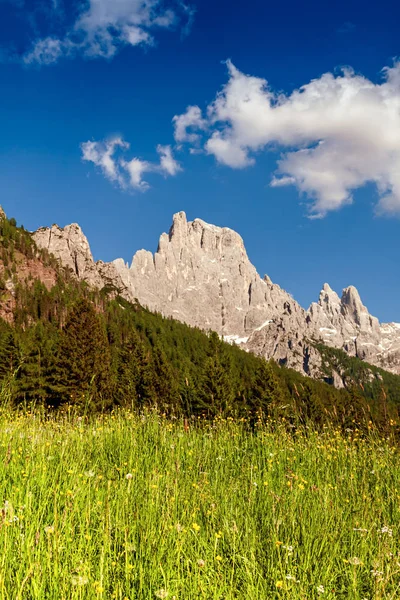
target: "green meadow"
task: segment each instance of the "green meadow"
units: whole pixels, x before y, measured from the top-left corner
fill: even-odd
[[[307,428],[293,429],[272,422],[260,424],[251,432],[244,421],[216,420],[212,424],[197,420],[168,420],[153,413],[138,417],[128,411],[88,419],[65,412],[54,417],[27,412],[0,414],[0,598],[12,600],[173,599],[177,600],[290,599],[393,599],[400,598],[400,483],[399,452],[390,439],[381,439],[372,432],[364,438],[353,428],[343,434],[331,427],[317,432]]]

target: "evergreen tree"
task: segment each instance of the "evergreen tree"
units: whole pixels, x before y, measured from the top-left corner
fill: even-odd
[[[153,371],[154,377],[153,381],[154,399],[159,409],[164,412],[171,414],[175,414],[179,413],[181,408],[180,403],[178,378],[171,364],[167,359],[161,347],[157,345],[153,350]]]
[[[225,352],[225,346],[216,333],[211,332],[209,340],[208,356],[204,364],[202,376],[202,387],[198,403],[197,409],[204,410],[208,415],[213,416],[220,414],[226,416],[231,415],[234,411],[233,400],[234,402],[234,393],[232,383],[232,376],[229,359]]]
[[[53,389],[59,401],[64,402],[68,400],[76,404],[86,405],[90,402],[93,407],[105,407],[111,404],[114,388],[111,367],[111,356],[104,321],[101,315],[97,313],[92,303],[85,299],[80,299],[75,305],[61,334],[59,351],[56,371],[53,378]]]
[[[264,416],[271,414],[278,416],[286,400],[282,387],[278,378],[274,371],[272,364],[263,359],[257,368],[255,372],[254,378],[251,389],[249,393],[249,408],[253,417],[256,415]]]
[[[151,403],[154,393],[153,383],[154,373],[150,353],[137,333],[132,331],[128,340],[119,349],[118,355],[117,380],[117,388],[116,397],[121,405],[135,405],[138,409]]]
[[[51,388],[50,379],[54,363],[55,349],[57,337],[54,331],[48,326],[47,327],[41,322],[39,322],[28,330],[23,343],[20,345],[19,362],[19,367],[16,382],[17,386],[16,393],[16,398],[17,402],[27,401],[28,402],[46,402],[51,394]]]

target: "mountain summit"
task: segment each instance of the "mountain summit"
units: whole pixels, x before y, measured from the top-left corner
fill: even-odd
[[[36,231],[33,235],[37,245],[53,254],[80,279],[95,287],[113,286],[120,295],[131,301],[137,299],[143,306],[202,329],[215,331],[227,340],[255,353],[291,367],[317,378],[323,378],[323,358],[318,349],[318,342],[343,350],[348,354],[395,373],[400,373],[400,323],[380,324],[377,318],[370,315],[355,287],[349,286],[343,290],[341,298],[326,283],[321,291],[318,301],[305,310],[284,290],[265,276],[261,278],[249,260],[241,236],[231,229],[214,226],[199,219],[188,221],[184,212],[175,213],[169,233],[161,234],[156,254],[141,249],[134,255],[130,266],[121,259],[108,263],[94,262],[88,241],[79,226],[74,224],[61,228],[56,225]],[[338,376],[334,384],[343,385]]]

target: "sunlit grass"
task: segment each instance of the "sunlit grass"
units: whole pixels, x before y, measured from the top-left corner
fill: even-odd
[[[0,418],[0,599],[154,599],[290,599],[337,598],[361,600],[400,598],[400,558],[399,549],[400,485],[399,452],[388,442],[375,437],[363,440],[353,431],[344,436],[332,429],[319,434],[307,429],[290,436],[283,427],[262,426],[255,435],[248,432],[243,424],[229,421],[208,425],[168,421],[155,415],[138,417],[126,412],[90,421],[66,415],[52,420],[29,414],[3,414]]]

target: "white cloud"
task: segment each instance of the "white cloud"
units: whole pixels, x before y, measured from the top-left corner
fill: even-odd
[[[62,56],[72,56],[79,53],[90,58],[112,58],[122,46],[154,45],[153,33],[160,29],[169,29],[179,25],[184,31],[193,16],[193,10],[178,0],[114,0],[77,0],[77,10],[78,16],[74,24],[60,37],[51,36],[36,40],[31,50],[24,55],[23,59],[25,63],[50,64],[55,62]]]
[[[44,65],[48,65],[57,62],[60,57],[64,52],[64,44],[58,39],[49,37],[40,40],[35,44],[29,53],[25,54],[24,61],[26,64],[39,63]]]
[[[160,157],[160,163],[155,163],[143,160],[136,157],[128,161],[124,158],[116,155],[118,149],[125,151],[130,148],[130,144],[125,142],[120,136],[112,139],[101,142],[97,141],[89,141],[81,144],[82,155],[82,159],[93,163],[100,168],[103,174],[107,179],[125,189],[131,188],[144,192],[150,187],[147,181],[143,180],[144,173],[157,173],[166,176],[174,176],[182,169],[178,162],[173,158],[171,146],[157,145],[157,151]]]
[[[175,140],[179,143],[186,142],[194,143],[200,139],[199,135],[195,133],[188,133],[188,129],[203,129],[207,126],[207,122],[203,118],[201,109],[197,106],[189,106],[184,114],[175,116],[173,120],[175,132],[174,133]]]
[[[172,151],[170,146],[157,145],[157,151],[160,156],[160,163],[159,170],[166,175],[174,176],[183,169],[178,162],[173,158]]]
[[[204,140],[204,149],[222,164],[235,168],[243,168],[255,163],[255,154],[267,149],[287,148],[278,163],[278,170],[270,183],[274,187],[293,184],[310,199],[310,216],[319,217],[352,202],[352,191],[369,182],[375,183],[380,198],[377,210],[386,213],[400,213],[400,63],[383,70],[383,82],[375,83],[347,68],[337,76],[327,73],[287,95],[274,93],[264,79],[243,74],[228,60],[229,80],[208,107],[206,122],[199,107],[190,106],[185,114],[174,117],[176,141],[198,144],[199,133],[186,133],[189,127],[200,130],[210,129],[209,138]]]
[[[129,175],[129,182],[131,187],[138,190],[142,191],[146,191],[150,187],[148,183],[142,179],[145,173],[153,170],[152,164],[146,161],[143,161],[137,158],[133,158],[133,159],[127,162],[123,160],[120,162],[121,167],[127,171]]]
[[[83,160],[92,162],[101,169],[106,178],[113,182],[117,183],[123,187],[125,187],[125,181],[119,169],[119,165],[114,156],[117,148],[125,149],[129,149],[129,144],[125,142],[122,138],[118,137],[102,142],[89,141],[81,144],[82,154]]]

